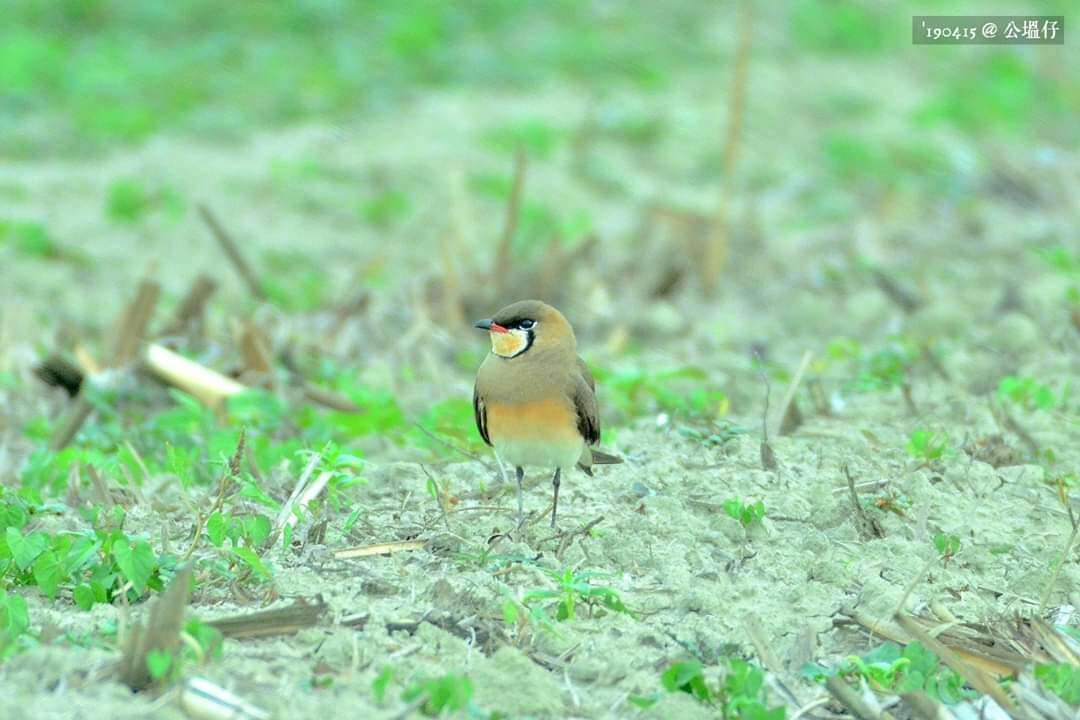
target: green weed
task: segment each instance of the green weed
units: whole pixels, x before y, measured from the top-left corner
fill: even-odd
[[[309,312],[325,307],[328,301],[328,293],[331,289],[325,271],[308,253],[297,251],[284,251],[274,250],[263,253],[262,266],[265,270],[260,276],[260,284],[270,299],[284,310],[298,313]]]
[[[894,694],[917,691],[926,692],[929,696],[947,704],[954,704],[977,695],[974,691],[966,688],[962,677],[940,662],[937,656],[917,642],[908,645],[902,649],[895,643],[887,642],[861,656],[849,656],[833,670],[816,664],[808,664],[803,670],[803,677],[821,682],[827,677],[862,678],[876,692]]]
[[[933,543],[938,552],[946,563],[954,557],[961,550],[961,541],[958,536],[944,533],[936,533],[933,538]]]
[[[1048,689],[1070,705],[1075,706],[1080,705],[1080,667],[1068,664],[1061,663],[1057,664],[1040,664],[1035,666],[1035,677]]]
[[[477,707],[472,701],[474,689],[471,679],[467,675],[456,673],[448,673],[439,677],[418,677],[401,686],[400,700],[410,708],[409,716],[415,711],[427,717],[441,717],[451,715],[458,715],[487,720],[500,720],[504,717],[502,713],[496,712],[488,713]],[[384,666],[372,683],[372,694],[376,702],[381,705],[385,702],[392,686],[399,683],[397,671],[391,666]]]
[[[14,113],[16,132],[6,133],[3,151],[28,156],[50,153],[90,153],[118,144],[142,141],[159,131],[179,129],[207,139],[246,136],[252,127],[289,123],[313,116],[330,121],[388,105],[426,88],[443,85],[528,88],[556,79],[605,90],[627,83],[648,89],[661,85],[671,68],[717,57],[693,6],[660,9],[615,6],[599,12],[565,3],[508,3],[503,0],[483,0],[460,7],[437,3],[379,3],[352,8],[336,3],[294,3],[239,5],[221,11],[200,0],[180,0],[165,9],[145,0],[129,3],[107,0],[91,3],[63,2],[43,13],[35,0],[14,0],[5,7],[5,23],[0,32],[0,104]],[[610,34],[599,29],[601,21],[621,31]],[[211,20],[216,31],[204,32]]]
[[[412,205],[406,193],[400,190],[392,189],[384,189],[371,197],[360,202],[359,212],[362,219],[369,224],[380,229],[386,229],[408,217],[412,209]]]
[[[739,521],[745,528],[749,528],[753,526],[760,525],[765,515],[765,507],[763,501],[757,501],[753,503],[747,503],[737,499],[734,498],[724,501],[722,505],[726,513],[734,519]]]
[[[531,118],[516,123],[499,126],[485,133],[484,139],[488,145],[501,151],[513,154],[519,149],[524,150],[530,158],[543,160],[551,156],[562,140],[563,132],[542,118]]]
[[[719,716],[727,720],[783,720],[786,716],[786,709],[782,706],[770,708],[764,683],[764,673],[760,668],[740,659],[724,658],[722,674],[718,682],[711,683],[705,675],[703,664],[696,660],[675,663],[661,675],[661,685],[666,693],[685,692],[700,702],[718,708]],[[649,696],[631,698],[631,702],[641,708],[652,707],[662,695],[654,694]]]
[[[682,368],[667,370],[654,370],[643,368],[626,368],[613,371],[600,368],[593,369],[605,403],[613,405],[626,419],[664,412],[686,419],[705,420],[717,420],[730,410],[730,402],[726,394],[710,381],[708,374],[701,368],[688,366]]]
[[[89,264],[89,257],[82,251],[64,246],[53,237],[42,223],[33,221],[0,220],[0,248],[8,246],[16,253],[28,258],[43,260],[63,260],[82,265]]]
[[[519,609],[524,608],[531,623],[541,626],[549,626],[552,612],[556,621],[574,620],[580,607],[584,607],[590,617],[602,615],[609,612],[633,616],[631,610],[623,603],[618,592],[610,587],[593,585],[589,580],[602,574],[591,572],[576,572],[570,568],[562,571],[544,570],[554,582],[556,587],[530,590],[523,595],[518,606],[514,601],[504,605],[504,618],[508,625],[515,625],[519,618]]]
[[[1026,410],[1050,410],[1058,403],[1053,391],[1049,386],[1031,377],[1006,376],[1000,381],[997,392],[999,400],[1013,403]]]
[[[417,680],[406,687],[402,694],[402,700],[408,703],[419,702],[419,711],[430,718],[464,711],[469,706],[474,692],[472,682],[467,676],[451,673],[438,678]]]
[[[920,462],[923,468],[943,459],[950,450],[949,438],[943,433],[935,430],[924,428],[919,428],[912,432],[907,447],[909,455]]]
[[[48,533],[40,530],[29,530],[29,510],[40,513],[44,508],[4,494],[0,496],[0,580],[5,586],[20,585],[36,586],[46,597],[55,598],[61,590],[70,594],[76,605],[87,611],[96,603],[109,603],[126,589],[128,602],[135,602],[149,590],[161,590],[163,586],[162,572],[172,571],[176,558],[157,555],[146,540],[130,537],[119,529],[101,526],[89,531]],[[117,506],[113,512],[113,521],[119,526],[123,521],[123,510]]]
[[[150,214],[162,213],[167,219],[176,220],[184,213],[184,202],[178,191],[166,185],[156,188],[149,187],[139,180],[133,179],[119,179],[110,183],[106,192],[105,213],[110,220],[120,223],[137,223]]]
[[[1036,120],[1049,127],[1054,120],[1063,121],[1068,113],[1064,89],[1039,71],[1032,59],[1016,53],[997,50],[970,55],[965,63],[951,65],[939,87],[919,109],[915,116],[917,122],[930,126],[948,124],[965,131],[978,133],[996,131],[1021,132],[1030,128]]]
[[[32,639],[29,634],[29,618],[26,600],[18,595],[9,595],[4,588],[0,586],[0,662],[5,660],[29,644]]]
[[[823,0],[800,0],[792,7],[790,35],[795,44],[821,53],[859,55],[877,55],[889,46],[891,34],[886,29],[893,26],[895,18],[889,18],[881,8],[875,4],[863,2],[836,5]]]

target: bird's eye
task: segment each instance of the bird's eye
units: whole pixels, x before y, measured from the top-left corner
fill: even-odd
[[[518,326],[522,329],[527,330],[533,329],[536,325],[536,321],[529,319],[525,319],[520,322]]]

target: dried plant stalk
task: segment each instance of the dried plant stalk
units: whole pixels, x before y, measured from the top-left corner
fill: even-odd
[[[715,293],[719,283],[719,277],[727,260],[730,237],[729,212],[729,201],[733,186],[745,108],[745,100],[751,44],[753,19],[751,2],[743,0],[739,6],[739,13],[737,25],[738,41],[732,75],[726,139],[723,152],[723,165],[718,209],[707,238],[701,266],[703,288],[707,294]]]
[[[523,150],[519,149],[515,156],[513,185],[508,199],[502,232],[497,249],[495,264],[492,270],[494,285],[500,298],[504,297],[509,287],[511,263],[510,259],[512,242],[517,229],[526,171],[526,156]]]
[[[120,666],[120,676],[122,681],[135,691],[149,687],[155,680],[151,675],[147,660],[149,654],[156,651],[174,655],[180,641],[180,634],[188,601],[192,566],[187,565],[177,572],[169,586],[154,604],[145,628],[140,625],[133,626],[125,644]]]
[[[198,322],[204,314],[206,304],[210,297],[217,291],[217,281],[205,274],[200,274],[195,280],[177,309],[172,321],[161,331],[160,335],[171,335],[182,332],[192,324]]]
[[[110,365],[117,366],[128,363],[137,356],[140,343],[146,338],[146,331],[160,295],[160,285],[149,279],[143,279],[139,284],[135,297],[121,316],[114,341]]]
[[[259,300],[267,300],[266,295],[253,271],[244,258],[239,247],[207,205],[199,204],[198,209],[200,215],[246,285],[252,296]]]

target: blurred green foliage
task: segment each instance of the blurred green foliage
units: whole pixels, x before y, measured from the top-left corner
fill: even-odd
[[[233,137],[253,126],[273,125],[314,115],[335,116],[381,106],[418,88],[450,84],[481,85],[491,88],[529,86],[556,76],[566,81],[653,88],[663,85],[673,66],[713,55],[697,17],[701,8],[686,0],[661,6],[584,4],[571,0],[482,0],[465,4],[438,1],[353,3],[346,0],[224,4],[203,0],[161,3],[150,0],[12,0],[6,3],[0,34],[0,103],[10,120],[29,117],[43,122],[14,126],[0,147],[7,154],[80,153],[147,138],[162,129],[179,128],[209,136]]]

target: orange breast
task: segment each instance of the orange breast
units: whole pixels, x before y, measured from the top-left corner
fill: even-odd
[[[487,424],[489,435],[492,439],[521,440],[531,440],[555,442],[580,442],[580,434],[577,429],[576,416],[568,402],[560,398],[544,400],[512,404],[491,403],[487,405]]]

